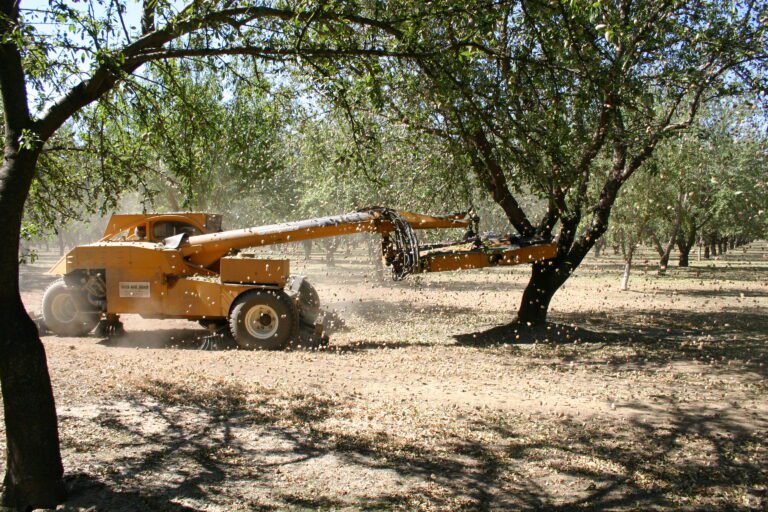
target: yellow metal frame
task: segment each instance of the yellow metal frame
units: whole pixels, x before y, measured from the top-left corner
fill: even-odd
[[[511,248],[498,250],[490,249],[477,249],[452,251],[429,254],[422,256],[422,272],[436,272],[475,269],[497,266],[509,266],[530,263],[555,257],[557,253],[557,243],[546,243],[518,248]]]
[[[48,273],[65,275],[77,272],[103,272],[106,288],[106,312],[110,314],[133,313],[152,318],[227,318],[233,301],[243,292],[253,289],[284,289],[290,272],[289,260],[227,256],[232,250],[365,232],[386,234],[394,230],[394,225],[376,210],[365,210],[344,215],[220,232],[207,232],[206,222],[211,216],[205,213],[136,215],[114,215],[110,220],[102,240],[96,243],[73,248]],[[554,257],[557,249],[556,243],[548,243],[517,248],[510,245],[487,248],[456,248],[452,250],[424,252],[420,259],[420,271],[436,272],[528,263]],[[178,221],[188,223],[206,233],[198,236],[181,236],[176,245],[145,241],[113,241],[114,236],[143,224],[147,226],[147,233],[152,233],[152,223],[162,221]],[[472,222],[463,215],[437,217],[406,212],[397,213],[415,229],[466,228]]]

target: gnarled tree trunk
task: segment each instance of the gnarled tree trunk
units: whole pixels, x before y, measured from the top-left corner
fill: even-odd
[[[541,326],[545,324],[551,300],[555,293],[568,279],[581,262],[597,240],[603,235],[607,226],[607,220],[611,210],[607,207],[604,211],[599,211],[589,235],[580,236],[574,243],[576,229],[581,218],[577,216],[562,220],[562,227],[557,240],[558,244],[558,255],[552,259],[532,264],[531,276],[523,293],[517,316],[517,322],[533,326]],[[615,196],[618,187],[610,192]]]
[[[658,275],[664,275],[668,267],[669,261],[671,254],[671,246],[669,246],[665,249],[663,249],[660,255],[659,264]]]
[[[24,205],[33,179],[42,142],[30,117],[20,50],[10,36],[0,39],[0,89],[3,104],[4,138],[4,157],[0,169],[0,238],[3,243],[0,253],[0,374],[6,431],[6,470],[1,504],[21,510],[40,508],[55,508],[65,497],[56,412],[44,348],[39,338],[36,327],[27,314],[20,296],[18,273],[19,269],[18,258],[19,238]],[[7,36],[19,15],[18,2],[0,0],[0,34]]]
[[[0,323],[3,327],[0,337],[0,373],[6,429],[7,461],[2,500],[3,505],[22,510],[37,508],[53,508],[64,500],[66,494],[63,482],[63,469],[60,452],[56,412],[44,348],[39,338],[36,327],[29,317],[21,300],[18,281],[18,243],[23,207],[36,164],[37,155],[6,144],[5,160],[0,172],[0,217],[4,219],[0,226],[0,239],[4,240],[4,247],[0,253]]]
[[[689,255],[696,242],[697,229],[696,226],[692,226],[687,232],[681,232],[681,236],[678,237],[677,244],[679,252],[678,261],[678,267],[689,267]]]
[[[517,321],[524,324],[537,325],[543,325],[546,321],[549,306],[552,298],[559,288],[567,279],[567,274],[560,272],[561,264],[557,264],[555,259],[550,261],[538,262],[532,264],[531,276],[522,296],[517,317]]]

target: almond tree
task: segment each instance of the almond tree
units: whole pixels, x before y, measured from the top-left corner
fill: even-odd
[[[659,182],[644,188],[641,201],[658,205],[654,210],[650,239],[660,255],[660,270],[662,274],[674,246],[679,250],[678,266],[688,267],[690,251],[704,233],[715,233],[734,241],[764,236],[766,201],[766,185],[764,167],[768,153],[765,136],[762,132],[762,113],[756,112],[749,102],[729,102],[712,106],[692,128],[681,137],[668,141],[661,146],[651,162]],[[661,237],[668,241],[666,247],[662,247]]]
[[[161,0],[144,0],[139,19],[132,20],[127,6],[136,2],[103,2],[95,0],[75,3],[53,0],[46,7],[25,9],[21,0],[0,0],[0,94],[2,98],[4,133],[4,158],[0,171],[0,237],[5,243],[0,255],[0,296],[3,331],[0,337],[0,373],[6,424],[7,462],[2,503],[20,509],[56,507],[65,497],[56,415],[44,348],[21,300],[18,281],[18,248],[24,207],[44,147],[65,124],[78,121],[80,113],[91,104],[111,94],[120,94],[120,84],[139,74],[148,62],[182,58],[221,57],[220,67],[227,67],[226,56],[239,55],[264,60],[286,60],[302,55],[327,58],[341,58],[355,55],[398,56],[378,43],[379,22],[359,15],[354,5],[297,11],[285,4],[257,4],[235,0],[193,1],[185,6]],[[318,31],[340,33],[353,31],[366,37],[366,44],[354,45],[324,39],[324,44],[307,44]],[[303,39],[291,39],[299,32]]]
[[[624,261],[624,266],[620,284],[620,290],[625,291],[629,290],[629,281],[636,251],[642,242],[646,241],[652,229],[651,225],[654,219],[662,216],[667,206],[663,201],[659,201],[653,190],[658,191],[660,182],[657,176],[647,174],[638,176],[624,187],[619,194],[612,210],[613,219],[610,227],[605,236],[610,238],[612,244],[619,247]]]
[[[554,259],[534,264],[517,313],[517,321],[532,325],[544,324],[553,295],[574,272],[593,245],[605,233],[618,190],[641,169],[660,143],[693,125],[704,103],[750,90],[765,90],[768,6],[763,2],[746,1],[613,0],[583,1],[505,0],[494,2],[477,0],[468,2],[433,2],[415,7],[406,2],[398,3],[404,22],[391,32],[406,49],[428,41],[444,50],[406,63],[359,61],[348,67],[314,66],[321,77],[345,76],[331,93],[355,110],[365,105],[387,119],[441,139],[474,172],[478,185],[502,208],[512,227],[524,237],[556,238],[559,251]],[[549,205],[541,216],[522,204],[525,194],[534,193]]]

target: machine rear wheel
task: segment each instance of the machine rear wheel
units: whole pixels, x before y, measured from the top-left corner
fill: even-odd
[[[275,350],[284,348],[298,333],[299,323],[299,316],[291,299],[283,291],[269,291],[255,290],[244,293],[235,300],[230,315],[230,329],[235,340],[241,349],[257,349]]]
[[[43,321],[46,327],[59,336],[83,336],[89,333],[97,324],[101,316],[100,312],[88,311],[89,305],[83,291],[67,285],[62,279],[50,285],[44,294],[42,304]]]

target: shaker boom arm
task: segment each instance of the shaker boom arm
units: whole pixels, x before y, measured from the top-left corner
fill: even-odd
[[[179,249],[186,260],[195,265],[208,268],[215,265],[221,258],[234,249],[263,246],[365,232],[389,233],[394,230],[393,223],[381,216],[381,210],[373,208],[348,214],[256,227],[207,234],[189,237]],[[409,212],[397,212],[415,229],[461,228],[469,226],[471,221],[463,214],[448,216],[433,216],[417,214]]]

